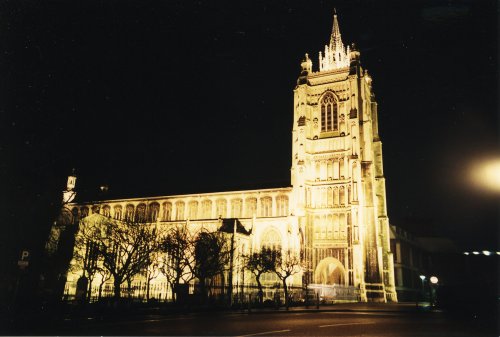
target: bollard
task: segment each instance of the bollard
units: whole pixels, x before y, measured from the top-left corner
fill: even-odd
[[[316,296],[316,309],[319,309],[319,293],[317,293]]]
[[[248,297],[248,313],[252,312],[251,311],[251,294],[249,294]]]

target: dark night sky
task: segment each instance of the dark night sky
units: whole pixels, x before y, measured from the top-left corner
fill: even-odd
[[[304,53],[309,52],[316,70],[318,53],[330,39],[333,7],[337,8],[344,43],[356,42],[361,52],[362,62],[372,75],[379,106],[380,131],[383,143],[389,215],[392,223],[427,234],[438,234],[454,238],[464,248],[497,248],[498,195],[470,188],[467,179],[467,167],[477,159],[498,156],[497,73],[498,61],[497,8],[496,1],[421,1],[415,2],[325,1],[48,1],[15,1],[0,2],[0,197],[3,257],[15,255],[21,246],[39,248],[49,231],[52,211],[60,200],[60,192],[72,167],[77,169],[80,193],[95,191],[100,184],[109,184],[112,196],[147,196],[216,191],[289,185],[293,91]]]

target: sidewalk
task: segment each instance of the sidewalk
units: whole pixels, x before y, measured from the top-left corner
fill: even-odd
[[[431,308],[428,303],[419,303],[418,308],[415,302],[403,302],[401,303],[343,303],[323,305],[315,306],[317,305],[301,306],[296,306],[290,307],[288,311],[283,305],[279,309],[273,308],[252,308],[250,312],[255,313],[280,312],[284,313],[289,312],[365,312],[383,312],[406,313],[412,313],[426,311],[436,311]],[[248,308],[244,311],[248,312]]]

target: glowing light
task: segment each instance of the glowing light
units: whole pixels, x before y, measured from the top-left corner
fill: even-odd
[[[469,252],[465,252],[462,254],[466,255],[469,255]]]
[[[489,251],[483,250],[485,251],[482,251],[483,254],[487,256],[491,255],[491,252]]]
[[[425,275],[421,275],[419,276],[422,281],[423,281],[427,278],[426,277]]]
[[[497,255],[500,255],[500,252],[496,252]]]
[[[476,186],[480,188],[489,190],[493,192],[500,193],[500,158],[495,159],[487,161],[473,167],[471,169],[470,173],[472,181]]]
[[[475,255],[477,255],[481,254],[477,251],[471,252]]]
[[[433,284],[437,284],[438,282],[438,278],[435,276],[431,276],[430,278],[430,282]]]

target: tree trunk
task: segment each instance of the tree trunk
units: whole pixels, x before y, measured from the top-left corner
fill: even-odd
[[[175,304],[177,302],[176,293],[177,287],[178,289],[177,284],[179,283],[171,282],[173,283],[169,283],[171,288],[172,300]]]
[[[114,296],[116,300],[120,299],[121,291],[120,293],[121,280],[116,280],[115,278],[114,283]]]
[[[290,309],[289,308],[288,291],[286,282],[286,278],[285,278],[281,281],[283,281],[283,285],[285,301],[286,310]]]
[[[205,282],[205,281],[204,277],[203,279],[199,279],[199,283],[200,295],[202,303],[203,304],[205,304],[207,301],[207,294]]]
[[[262,285],[260,281],[260,275],[261,277],[260,273],[257,277],[256,275],[256,279],[258,287],[258,292],[259,302],[262,306],[263,302],[263,292]]]
[[[93,278],[90,278],[89,276],[88,280],[89,280],[87,296],[87,300],[86,298],[87,303],[90,303],[92,290],[92,284]]]
[[[128,297],[130,300],[131,296],[131,279],[129,279],[131,278],[127,279],[127,285]]]
[[[100,301],[102,296],[102,290],[104,283],[105,282],[101,282],[99,286],[98,299],[98,301]]]
[[[150,296],[150,283],[151,279],[148,278],[147,280],[147,284],[146,295],[147,302],[149,302]]]

